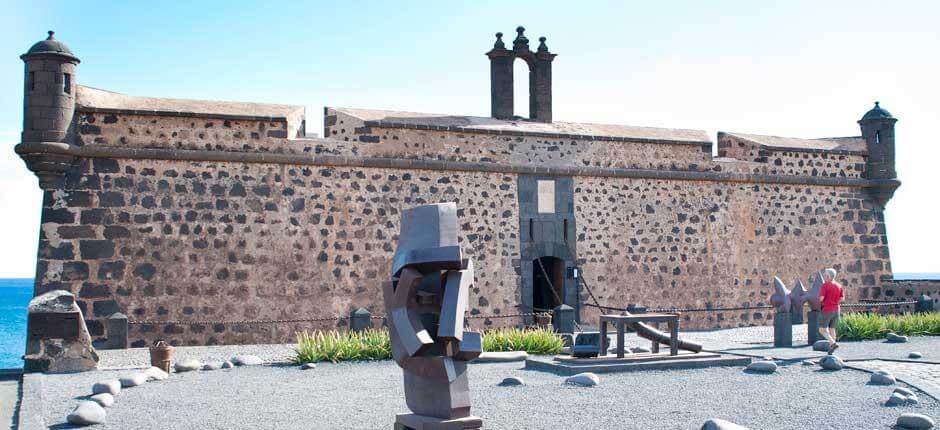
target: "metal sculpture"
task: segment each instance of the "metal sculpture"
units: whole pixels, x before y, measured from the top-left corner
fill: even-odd
[[[382,284],[388,325],[390,332],[393,358],[403,370],[406,404],[413,413],[396,415],[395,429],[473,429],[482,427],[482,419],[470,415],[470,401],[467,370],[467,362],[479,356],[482,350],[480,333],[464,332],[464,316],[474,275],[472,261],[463,257],[457,238],[458,227],[456,203],[444,203],[417,207],[402,212],[399,242],[392,264],[392,281]]]
[[[797,279],[794,284],[793,290],[790,293],[792,320],[793,324],[803,324],[803,312],[807,297],[807,291],[801,280]]]
[[[780,312],[789,313],[791,310],[791,303],[790,292],[780,278],[775,276],[773,279],[774,287],[774,292],[770,298],[771,305],[775,306],[775,311]]]

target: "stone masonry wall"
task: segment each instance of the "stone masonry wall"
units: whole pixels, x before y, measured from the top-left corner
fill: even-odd
[[[710,169],[711,149],[697,144],[595,141],[572,138],[553,138],[439,131],[396,128],[367,127],[362,120],[334,110],[328,110],[325,122],[324,137],[330,138],[314,148],[316,153],[336,155],[442,160],[450,161],[559,166],[688,170],[700,171]]]
[[[77,293],[92,335],[100,341],[105,332],[100,320],[118,310],[133,320],[252,320],[345,315],[360,305],[381,316],[380,282],[385,281],[397,238],[399,209],[432,202],[456,201],[460,209],[461,241],[480,267],[469,305],[473,314],[511,313],[519,302],[515,288],[502,288],[507,281],[515,283],[514,258],[518,257],[516,181],[513,176],[476,173],[309,167],[288,165],[98,159],[83,162],[70,173],[69,188],[45,193],[35,294],[61,288]],[[131,325],[129,340],[133,346],[144,346],[159,338],[175,344],[198,344],[293,341],[296,330],[337,327],[337,322],[303,324],[251,325]]]
[[[287,121],[236,120],[186,117],[174,117],[120,113],[105,113],[79,112],[76,116],[77,125],[75,144],[138,148],[206,150],[250,152],[297,153],[310,152],[311,148],[298,144],[299,140],[288,140]]]
[[[866,167],[866,156],[855,153],[832,153],[817,151],[778,150],[765,149],[757,145],[726,135],[720,134],[718,144],[718,156],[759,163],[766,166],[764,172],[768,174],[805,176],[812,177],[854,178],[863,178]]]
[[[755,185],[735,183],[679,182],[655,180],[623,180],[604,178],[576,178],[575,193],[579,256],[586,280],[601,303],[618,307],[633,303],[654,307],[724,307],[768,305],[772,276],[779,276],[789,285],[799,278],[808,279],[812,271],[831,266],[840,272],[839,278],[847,288],[847,301],[856,301],[876,297],[880,278],[891,273],[883,216],[862,194],[849,188],[810,186]],[[685,327],[706,328],[761,324],[772,317],[766,310],[749,312],[685,314]],[[589,322],[597,319],[597,309],[587,307],[582,314]]]

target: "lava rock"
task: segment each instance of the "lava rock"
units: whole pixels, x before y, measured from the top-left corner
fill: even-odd
[[[106,393],[101,393],[90,396],[90,400],[95,402],[99,404],[100,406],[105,407],[109,407],[113,405],[115,401],[113,395]]]
[[[837,356],[833,355],[828,355],[819,360],[820,366],[828,370],[841,370],[844,366],[842,359]]]
[[[517,386],[524,385],[524,381],[520,378],[516,377],[508,377],[504,379],[499,383],[499,386]]]
[[[169,374],[162,369],[155,367],[150,367],[143,372],[147,376],[149,380],[164,380],[168,378]]]
[[[301,367],[300,366],[301,370],[307,370],[314,369],[318,366],[314,363],[311,362],[303,364]]]
[[[49,325],[78,325],[76,336],[71,336],[67,339],[57,338],[46,338],[39,336],[27,336],[27,354],[23,357],[25,370],[29,372],[62,373],[82,372],[96,369],[99,359],[84,319],[82,308],[79,307],[73,294],[64,290],[54,290],[33,298],[29,303],[28,308],[29,319],[41,318]]]
[[[193,359],[187,359],[175,363],[174,368],[177,373],[197,370],[201,368],[202,364],[199,360]]]
[[[94,384],[92,388],[92,393],[94,394],[107,393],[113,395],[118,394],[121,390],[122,385],[120,381],[115,379],[99,382]]]
[[[876,372],[871,374],[870,381],[871,384],[880,385],[892,385],[896,383],[896,378],[888,372],[880,373],[881,372]]]
[[[814,351],[818,351],[827,352],[830,345],[829,341],[827,340],[819,340],[815,342],[814,341],[813,348]]]
[[[599,378],[596,374],[589,372],[583,372],[566,378],[565,383],[568,384],[589,387],[597,386],[600,382]]]
[[[638,346],[634,347],[629,348],[629,350],[633,353],[651,353],[651,349],[646,347]]]
[[[236,355],[230,360],[234,365],[239,366],[259,365],[263,364],[263,360],[261,358],[254,355]]]
[[[81,401],[67,416],[67,422],[74,425],[85,426],[89,425],[102,424],[106,422],[107,413],[106,412],[101,405],[94,401]]]
[[[891,332],[886,335],[887,342],[890,343],[907,343],[910,339],[906,336],[898,335],[892,332]]]
[[[207,371],[218,370],[222,368],[222,363],[214,362],[212,363],[207,363],[202,366],[202,370]]]
[[[908,358],[915,359],[919,359],[923,357],[923,355],[919,352],[911,352],[910,354],[909,352]]]
[[[148,381],[148,376],[144,373],[137,373],[132,375],[120,378],[120,381],[122,388],[136,387],[137,386],[142,385]]]
[[[934,420],[926,415],[914,413],[906,413],[899,416],[896,423],[899,428],[914,430],[925,430],[932,429],[935,425]]]
[[[713,418],[706,421],[702,426],[700,430],[749,430],[749,428],[724,420],[716,418]]]
[[[772,361],[756,361],[747,365],[745,370],[749,372],[760,373],[774,373],[778,367],[776,363]]]

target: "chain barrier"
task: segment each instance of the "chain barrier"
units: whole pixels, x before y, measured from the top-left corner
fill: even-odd
[[[648,312],[663,313],[681,313],[704,312],[718,312],[733,311],[774,309],[773,305],[757,305],[753,306],[725,307],[697,308],[679,308],[675,307],[659,308],[653,308],[647,309]],[[904,301],[882,302],[873,301],[869,302],[841,304],[840,307],[855,308],[869,308],[887,306],[912,305],[918,303],[915,301]],[[625,312],[629,309],[607,306],[603,306],[587,303],[583,304],[585,306],[616,311]]]
[[[146,320],[128,321],[128,325],[186,325],[191,326],[224,324],[225,325],[253,325],[314,322],[337,321],[351,318],[347,316],[335,316],[331,317],[282,319],[246,320],[224,321],[193,321],[171,320],[166,321],[154,320]],[[551,313],[545,312],[531,312],[529,313],[505,314],[493,314],[471,315],[465,317],[465,319],[492,319],[547,316],[551,316]],[[373,320],[384,320],[387,316],[381,315],[379,316],[369,316]]]

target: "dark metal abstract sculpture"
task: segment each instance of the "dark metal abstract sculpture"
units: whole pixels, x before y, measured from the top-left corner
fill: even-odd
[[[403,370],[406,404],[413,413],[396,415],[395,430],[474,429],[482,427],[482,419],[470,415],[470,400],[466,362],[479,356],[482,351],[481,335],[477,333],[464,331],[464,316],[474,275],[472,260],[463,258],[457,239],[458,227],[455,202],[416,207],[402,212],[399,242],[392,264],[392,281],[383,284],[383,292],[391,339],[393,358]]]

